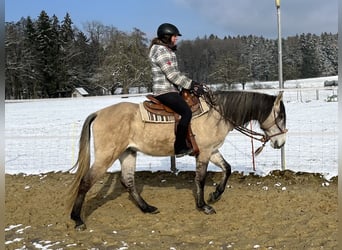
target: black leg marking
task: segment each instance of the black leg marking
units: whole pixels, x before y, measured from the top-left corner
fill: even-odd
[[[196,175],[195,180],[197,192],[196,190],[196,204],[198,209],[202,211],[206,214],[211,214],[216,213],[215,209],[204,202],[204,189],[206,176],[207,172],[207,168],[208,162],[201,162],[197,160]]]
[[[220,182],[217,186],[215,191],[209,195],[209,197],[208,202],[211,203],[218,201],[225,190],[229,176],[231,175],[231,167],[229,163],[227,162],[226,161],[219,152],[220,151],[217,151],[211,156],[210,161],[221,168],[223,172],[223,174],[222,178]]]
[[[86,228],[86,226],[84,222],[81,217],[81,215],[82,205],[83,205],[86,194],[89,190],[91,186],[90,182],[88,181],[84,181],[84,179],[82,179],[80,184],[78,194],[73,207],[71,214],[71,220],[72,218],[75,222],[75,229],[80,230],[85,230]]]
[[[155,207],[148,204],[141,196],[137,191],[135,185],[135,176],[136,158],[137,154],[136,151],[135,151],[131,149],[127,149],[120,157],[121,166],[122,174],[121,181],[122,185],[126,188],[130,195],[136,203],[143,213],[159,213],[158,209]]]

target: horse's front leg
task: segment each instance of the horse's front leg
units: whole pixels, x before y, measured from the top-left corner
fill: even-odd
[[[203,211],[206,214],[212,214],[217,212],[212,207],[205,203],[204,198],[204,191],[205,181],[207,173],[208,160],[201,160],[201,156],[198,156],[196,160],[196,174],[195,178],[196,190],[196,204],[198,209]]]
[[[231,174],[231,167],[229,163],[227,162],[226,161],[218,150],[217,150],[211,155],[210,160],[213,164],[214,164],[218,166],[222,169],[223,173],[223,174],[222,178],[220,182],[217,186],[215,192],[214,192],[210,194],[208,202],[210,203],[218,201],[221,197],[222,194],[225,190],[226,185],[229,177]]]
[[[130,195],[134,200],[141,210],[145,213],[159,213],[159,209],[155,207],[148,204],[141,196],[137,191],[135,185],[135,177],[134,177],[136,166],[136,158],[137,154],[136,151],[130,150],[132,149],[127,149],[120,157],[122,177],[121,176],[121,181],[122,185],[126,188]]]

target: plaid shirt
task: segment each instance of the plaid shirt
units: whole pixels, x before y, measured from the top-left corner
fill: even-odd
[[[192,80],[187,77],[180,72],[178,68],[178,64],[175,52],[165,46],[154,44],[149,53],[149,57],[151,61],[152,67],[153,86],[153,90],[154,94],[161,94],[169,92],[178,92],[178,87],[189,89],[191,85]]]

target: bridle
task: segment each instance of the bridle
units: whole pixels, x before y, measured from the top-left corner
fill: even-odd
[[[235,129],[245,135],[255,140],[257,140],[263,143],[261,147],[260,147],[255,151],[255,155],[258,155],[262,151],[266,144],[271,138],[288,132],[288,129],[282,129],[277,121],[276,113],[274,109],[273,110],[273,116],[274,118],[266,127],[261,124],[260,128],[264,130],[265,131],[276,125],[280,132],[270,135],[265,134],[254,131],[243,126],[235,126]],[[234,125],[233,121],[232,124]]]
[[[275,125],[276,125],[278,129],[280,132],[270,135],[267,136],[268,140],[273,137],[283,134],[287,133],[288,131],[288,129],[282,129],[277,121],[277,118],[275,110],[273,108],[273,115],[274,119],[269,123],[271,124],[267,124],[267,127],[266,125],[262,125],[262,124],[266,122],[265,121],[263,122],[260,127],[262,129],[265,131],[268,130]]]

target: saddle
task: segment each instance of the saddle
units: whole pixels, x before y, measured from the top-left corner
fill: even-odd
[[[164,116],[174,116],[175,120],[175,134],[176,132],[177,126],[180,119],[180,115],[172,110],[172,109],[164,105],[151,94],[146,96],[148,100],[144,101],[143,104],[144,108],[148,111],[154,114]],[[188,105],[193,113],[197,112],[200,108],[200,101],[198,97],[193,94],[188,90],[182,90],[181,95]],[[193,148],[193,156],[197,156],[199,153],[199,149],[195,139],[195,135],[193,133],[191,128],[191,124],[189,124],[187,136],[186,140],[189,147]]]

